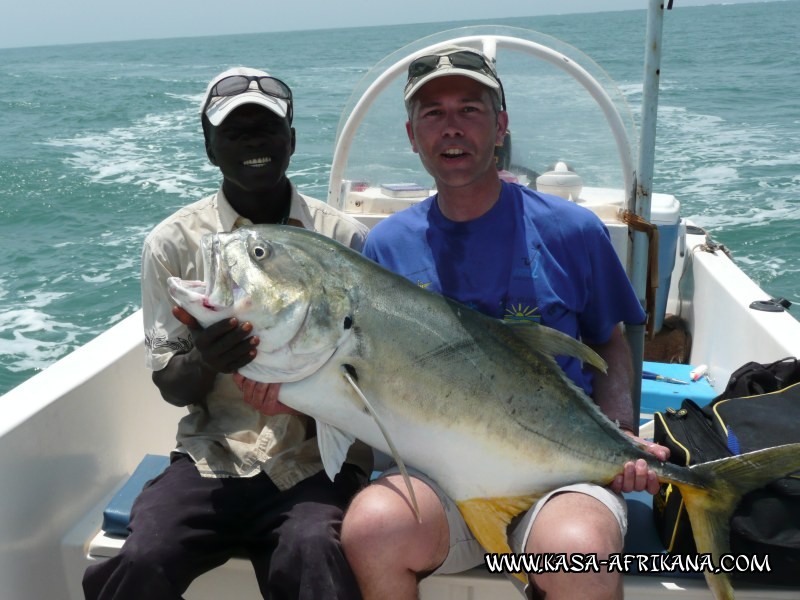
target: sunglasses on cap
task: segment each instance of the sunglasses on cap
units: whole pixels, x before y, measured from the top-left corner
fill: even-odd
[[[413,85],[414,81],[436,70],[439,66],[442,59],[446,57],[452,67],[482,73],[498,83],[502,109],[506,110],[504,90],[493,65],[480,53],[467,50],[460,50],[445,54],[436,54],[419,57],[411,62],[408,69],[408,78],[406,87]]]
[[[292,93],[288,85],[276,78],[269,76],[232,75],[222,79],[213,86],[210,91],[202,112],[204,115],[213,98],[233,96],[248,92],[251,82],[256,81],[260,91],[266,95],[285,101],[287,105],[286,119],[291,123],[293,115],[293,106]]]

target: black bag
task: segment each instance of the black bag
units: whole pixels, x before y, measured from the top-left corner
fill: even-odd
[[[752,362],[747,363],[732,373],[725,389],[714,401],[729,398],[734,398],[758,395],[772,392],[782,389],[800,381],[800,361],[792,356],[784,359],[767,364]]]
[[[800,378],[797,359],[788,359],[767,365],[748,363],[732,374],[726,390],[710,404],[702,409],[690,399],[683,400],[680,409],[655,414],[655,441],[670,448],[670,462],[682,465],[690,465],[780,444],[800,442]],[[776,584],[797,584],[800,579],[800,471],[745,495],[737,508],[731,521],[731,551],[735,554],[769,554],[772,572],[732,574],[739,579]],[[654,516],[661,539],[668,551],[675,554],[695,554],[696,550],[689,521],[679,491],[669,485],[664,485],[654,499]],[[729,396],[744,390],[765,390],[756,394],[742,397]]]

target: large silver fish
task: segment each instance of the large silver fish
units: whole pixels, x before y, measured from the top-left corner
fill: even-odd
[[[505,535],[507,523],[550,489],[576,482],[610,483],[626,461],[644,458],[663,481],[677,486],[682,492],[700,553],[711,553],[716,561],[728,550],[728,521],[741,495],[800,468],[800,444],[787,445],[687,468],[659,462],[625,436],[559,368],[553,355],[574,355],[602,370],[602,360],[578,341],[546,327],[527,324],[510,325],[424,290],[332,240],[297,227],[257,226],[204,238],[206,282],[170,279],[170,292],[175,301],[205,326],[230,316],[251,322],[261,340],[256,358],[240,371],[246,377],[265,382],[282,382],[281,402],[315,418],[323,463],[329,475],[337,473],[355,437],[432,476],[457,503],[472,531],[488,552],[510,552]],[[734,598],[727,575],[705,573],[710,587],[718,599]]]

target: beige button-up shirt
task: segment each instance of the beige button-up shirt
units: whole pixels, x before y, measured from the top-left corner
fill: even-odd
[[[310,418],[290,415],[265,416],[246,404],[231,375],[219,374],[212,389],[202,405],[191,404],[178,426],[177,449],[190,455],[204,477],[249,477],[264,471],[280,489],[285,490],[323,469]],[[166,282],[171,275],[190,280],[204,280],[201,239],[206,233],[227,232],[251,222],[237,214],[221,191],[179,210],[155,227],[145,240],[142,258],[142,297],[147,367],[153,370],[163,369],[175,354],[188,351],[192,346],[189,330],[172,315],[171,310],[174,304],[169,295]],[[317,200],[299,194],[293,186],[289,222],[318,232],[360,251],[368,229],[352,218]],[[357,465],[368,475],[371,469],[372,454],[369,448],[358,442],[350,450],[347,461]]]

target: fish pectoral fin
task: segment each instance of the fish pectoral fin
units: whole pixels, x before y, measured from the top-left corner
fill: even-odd
[[[464,501],[456,501],[457,505],[470,530],[487,553],[505,554],[512,552],[508,544],[507,527],[513,518],[526,511],[539,499],[540,495],[530,495],[526,496],[487,498],[477,498]],[[513,575],[527,585],[527,575],[521,572],[517,572]]]
[[[353,436],[333,426],[317,421],[316,424],[318,443],[321,458],[325,471],[330,480],[333,481],[335,477],[340,471],[343,464],[346,458],[348,450],[355,440]]]
[[[521,340],[535,351],[553,356],[560,355],[574,357],[593,366],[605,374],[608,365],[596,352],[578,340],[564,333],[546,326],[528,322],[502,321],[516,337]]]

